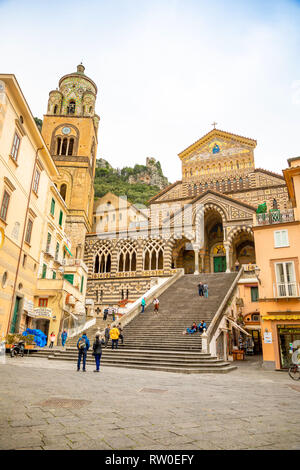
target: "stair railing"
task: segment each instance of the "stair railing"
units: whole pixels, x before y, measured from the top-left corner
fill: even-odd
[[[93,326],[96,322],[96,318],[94,318],[90,320],[81,325],[74,328],[71,328],[68,332],[68,339],[72,338],[78,335],[82,332],[88,329]]]
[[[226,309],[228,305],[228,302],[237,287],[238,282],[243,274],[244,270],[242,266],[227,292],[216,313],[213,318],[206,332],[207,334],[207,352],[215,353],[212,350],[211,352],[213,339],[216,332],[225,314]]]

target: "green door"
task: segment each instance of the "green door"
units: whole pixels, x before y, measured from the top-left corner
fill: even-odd
[[[16,297],[15,305],[14,310],[13,317],[12,319],[10,331],[11,333],[15,333],[16,327],[16,325],[18,317],[19,306],[21,298],[20,297]]]
[[[216,256],[218,257],[214,257],[214,272],[216,273],[221,272],[225,272],[226,270],[226,256]]]

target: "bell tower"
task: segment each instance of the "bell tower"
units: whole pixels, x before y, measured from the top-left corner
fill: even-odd
[[[84,243],[86,233],[91,231],[92,225],[94,194],[94,178],[96,162],[97,142],[97,135],[100,118],[95,112],[95,105],[97,93],[97,86],[85,73],[85,67],[80,63],[76,72],[65,75],[59,80],[59,86],[56,90],[50,91],[49,96],[47,113],[44,117],[42,129],[42,134],[45,141],[59,171],[60,175],[55,182],[62,197],[65,201],[69,211],[66,223],[66,232],[72,244],[71,248],[73,256],[82,259],[84,254]]]

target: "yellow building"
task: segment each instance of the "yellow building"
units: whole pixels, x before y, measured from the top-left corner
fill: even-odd
[[[0,75],[0,231],[1,235],[0,244],[0,336],[4,337],[9,332],[19,332],[29,327],[40,326],[47,335],[50,329],[58,333],[65,322],[65,318],[71,315],[82,314],[86,285],[86,266],[80,261],[72,260],[70,243],[66,236],[65,229],[69,209],[53,182],[59,177],[59,173],[42,137],[16,79],[14,75]],[[65,308],[64,301],[73,297],[70,304]],[[43,310],[48,302],[48,311]]]
[[[61,195],[66,202],[69,212],[66,224],[66,231],[71,242],[76,258],[83,258],[86,233],[91,232],[93,219],[94,186],[93,186],[96,162],[98,124],[100,119],[95,112],[95,104],[97,92],[96,84],[84,73],[85,67],[80,63],[75,73],[68,74],[62,77],[59,82],[59,89],[50,92],[49,96],[47,113],[44,117],[42,131],[43,137],[59,171],[59,176],[54,178]]]
[[[269,368],[284,369],[291,365],[293,349],[297,349],[297,343],[300,339],[300,293],[299,289],[300,271],[299,265],[300,259],[299,241],[300,237],[300,157],[288,160],[289,168],[283,171],[292,207],[285,210],[274,210],[267,213],[257,214],[256,226],[253,227],[256,253],[256,261],[260,271],[259,299],[261,319],[261,324],[264,366]]]

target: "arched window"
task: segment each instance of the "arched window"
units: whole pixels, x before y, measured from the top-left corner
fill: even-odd
[[[203,189],[201,182],[199,185],[199,193],[202,193]]]
[[[61,155],[65,155],[67,154],[67,150],[68,140],[67,138],[64,138],[62,144]]]
[[[249,188],[249,180],[248,175],[245,179],[245,188]]]
[[[231,181],[232,180],[228,179],[227,184],[227,190],[230,191],[231,191]]]
[[[239,189],[243,189],[243,181],[242,177],[240,177],[239,182]]]
[[[62,184],[60,188],[60,194],[64,200],[65,202],[66,198],[67,186],[66,184]]]
[[[58,107],[56,104],[54,107],[54,114],[57,114]]]
[[[198,194],[197,193],[197,186],[198,185],[194,184],[194,195]]]
[[[119,245],[118,264],[118,271],[121,272],[129,272],[136,271],[136,249],[137,249],[135,241],[127,240],[123,240],[125,241],[120,241]]]
[[[222,191],[225,192],[226,189],[225,180],[222,180],[222,184],[221,182],[222,187]]]
[[[144,270],[154,270],[163,269],[163,242],[162,240],[158,240],[152,239],[154,240],[148,240],[145,245],[143,253],[144,265]]]
[[[208,189],[208,183],[206,181],[205,186],[205,190]]]
[[[93,108],[94,107],[90,106],[89,111],[89,113],[92,113],[93,112]]]
[[[233,183],[233,190],[236,191],[237,189],[237,182],[236,178],[234,178]]]
[[[212,180],[210,183],[210,189],[214,189],[214,183]]]
[[[56,155],[60,155],[61,149],[61,138],[59,137],[58,136],[57,140]]]
[[[68,155],[70,155],[70,157],[73,153],[74,143],[74,138],[70,138],[69,142],[68,151]]]
[[[94,273],[106,273],[111,272],[111,246],[109,242],[105,242],[99,247],[98,251],[95,256],[94,261]]]
[[[74,100],[71,100],[69,103],[69,105],[67,109],[69,115],[70,114],[75,114],[76,104]]]
[[[220,186],[218,181],[216,181],[216,190],[219,191],[220,190]]]

